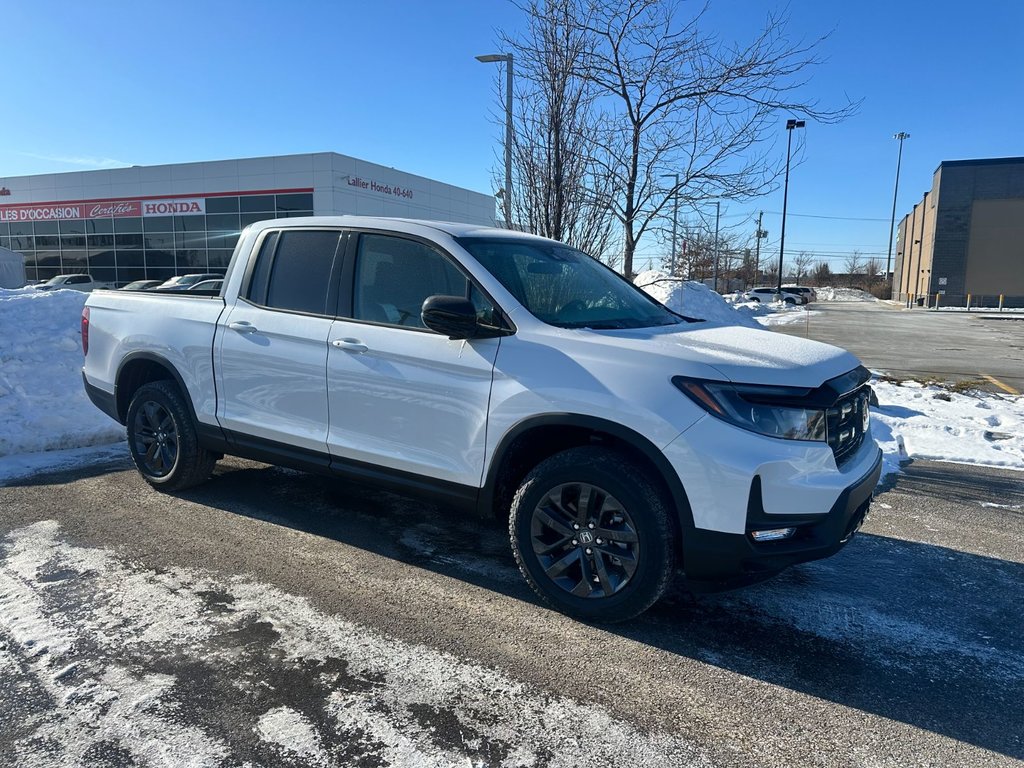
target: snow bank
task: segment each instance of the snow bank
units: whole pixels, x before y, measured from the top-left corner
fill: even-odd
[[[705,320],[716,325],[738,325],[754,328],[760,327],[750,311],[734,309],[724,298],[701,283],[672,278],[660,271],[648,270],[636,276],[634,283],[651,296],[672,310],[686,316]]]
[[[817,301],[838,302],[876,302],[880,300],[859,288],[843,288],[821,287],[816,289]]]
[[[35,452],[111,443],[124,438],[124,429],[98,410],[88,399],[83,389],[81,375],[80,317],[87,293],[67,290],[48,292],[0,289],[0,457]]]
[[[898,471],[899,441],[902,437],[908,457],[1024,470],[1024,398],[984,392],[956,393],[942,387],[909,381],[900,383],[876,380],[872,384],[881,407],[873,410],[873,435],[886,454],[886,472]]]

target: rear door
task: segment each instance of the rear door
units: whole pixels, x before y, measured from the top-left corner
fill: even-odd
[[[469,296],[477,305],[479,317],[492,324],[495,307],[471,282],[451,257],[432,243],[392,234],[365,233],[352,235],[347,285],[352,285],[352,296],[342,296],[340,318],[331,326],[328,358],[329,446],[332,456],[345,461],[355,461],[478,488],[483,470],[488,405],[499,338],[453,341],[426,328],[419,317],[423,300],[432,295]]]
[[[260,441],[280,444],[327,456],[328,405],[326,375],[329,337],[336,307],[340,275],[339,244],[344,240],[340,229],[288,228],[265,233],[256,247],[258,256],[243,280],[238,301],[223,314],[218,333],[216,375],[218,394],[217,414],[223,429],[236,433],[236,441],[248,435]]]

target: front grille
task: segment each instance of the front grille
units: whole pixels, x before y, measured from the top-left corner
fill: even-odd
[[[869,406],[869,387],[865,386],[845,395],[836,401],[835,405],[827,409],[826,414],[827,441],[833,451],[837,464],[841,466],[855,453],[864,440],[866,416]]]

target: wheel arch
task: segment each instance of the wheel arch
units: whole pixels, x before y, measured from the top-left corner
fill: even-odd
[[[152,352],[139,351],[129,354],[121,361],[116,375],[114,395],[118,418],[122,424],[126,423],[127,413],[132,397],[141,386],[155,381],[164,380],[173,381],[182,393],[194,423],[198,424],[193,402],[183,379],[172,363]]]
[[[506,432],[499,442],[488,466],[485,481],[478,499],[478,512],[485,517],[507,514],[512,497],[525,475],[541,461],[562,450],[583,445],[596,444],[623,451],[651,470],[654,479],[665,494],[675,513],[670,516],[676,526],[677,547],[681,546],[682,538],[694,526],[691,508],[682,484],[667,458],[652,442],[631,428],[600,417],[567,413],[530,417],[518,423]]]

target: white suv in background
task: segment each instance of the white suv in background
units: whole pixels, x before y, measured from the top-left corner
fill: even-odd
[[[807,299],[799,292],[790,292],[784,286],[781,293],[774,287],[757,287],[749,290],[744,294],[744,298],[749,301],[770,303],[780,300],[788,304],[795,305],[802,305],[807,303]]]

